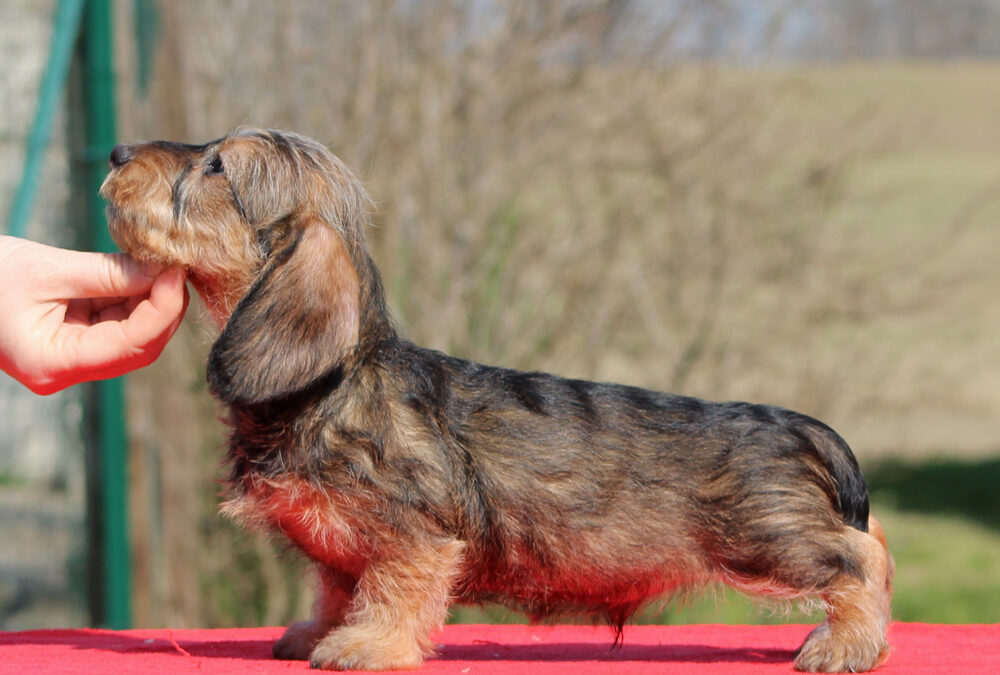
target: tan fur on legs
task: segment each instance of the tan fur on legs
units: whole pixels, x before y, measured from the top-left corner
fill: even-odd
[[[846,575],[820,594],[827,608],[828,620],[809,635],[797,653],[795,664],[797,670],[813,672],[859,672],[873,669],[885,661],[889,652],[887,633],[890,621],[890,607],[894,561],[886,546],[884,533],[878,521],[872,516],[869,520],[869,533],[853,531],[849,535],[862,554],[864,562],[864,579],[860,580]]]
[[[356,594],[344,626],[336,629],[319,643],[309,659],[313,667],[321,668],[383,670],[409,669],[419,667],[425,657],[435,651],[430,636],[443,626],[450,600],[451,584],[460,567],[464,543],[453,541],[434,546],[419,544],[407,548],[409,554],[406,560],[374,561],[361,577]]]
[[[291,625],[273,647],[273,653],[276,659],[291,660],[308,660],[319,641],[330,633],[332,629],[342,624],[352,597],[353,584],[348,584],[343,576],[319,566],[319,583],[318,596],[314,605],[314,618],[309,621],[299,622]]]

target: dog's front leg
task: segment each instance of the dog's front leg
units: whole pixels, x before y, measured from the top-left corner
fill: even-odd
[[[273,646],[273,654],[276,659],[287,660],[308,660],[319,641],[333,629],[343,624],[356,584],[353,578],[318,563],[319,589],[313,609],[313,620],[293,623]]]
[[[309,659],[313,668],[349,670],[388,670],[416,668],[435,650],[431,635],[442,626],[447,614],[453,582],[461,567],[464,543],[456,540],[441,540],[431,541],[423,540],[394,541],[391,549],[393,556],[370,561],[359,581],[342,625],[320,640]]]

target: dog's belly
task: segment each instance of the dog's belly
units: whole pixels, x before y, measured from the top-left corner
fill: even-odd
[[[495,602],[522,609],[538,617],[568,613],[608,613],[623,607],[635,608],[649,600],[670,594],[679,589],[699,586],[712,581],[711,573],[700,557],[675,551],[676,555],[666,555],[666,547],[644,558],[627,556],[609,549],[600,550],[600,545],[577,541],[556,549],[548,549],[549,555],[541,556],[518,545],[500,557],[480,557],[474,548],[470,550],[465,570],[455,586],[455,597],[460,602],[473,604]]]
[[[494,602],[525,611],[537,618],[567,614],[611,613],[618,608],[628,607],[630,611],[650,600],[667,595],[678,589],[692,585],[695,581],[652,572],[641,573],[633,571],[631,575],[615,580],[608,579],[602,574],[578,570],[561,576],[548,576],[543,579],[515,573],[483,583],[477,579],[473,584],[461,584],[455,597],[459,603],[478,604]]]

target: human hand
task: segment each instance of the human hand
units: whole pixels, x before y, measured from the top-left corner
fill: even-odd
[[[49,394],[83,381],[114,377],[150,364],[157,358],[183,318],[189,300],[182,270],[174,269],[163,271],[147,268],[126,255],[71,251],[0,235],[0,368],[36,393]]]

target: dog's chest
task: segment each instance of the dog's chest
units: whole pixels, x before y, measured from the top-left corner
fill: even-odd
[[[370,524],[365,516],[370,510],[356,500],[296,477],[283,476],[272,479],[253,478],[245,480],[240,494],[222,505],[222,512],[248,525],[279,531],[287,537],[301,550],[313,559],[350,574],[361,574],[367,556]]]

